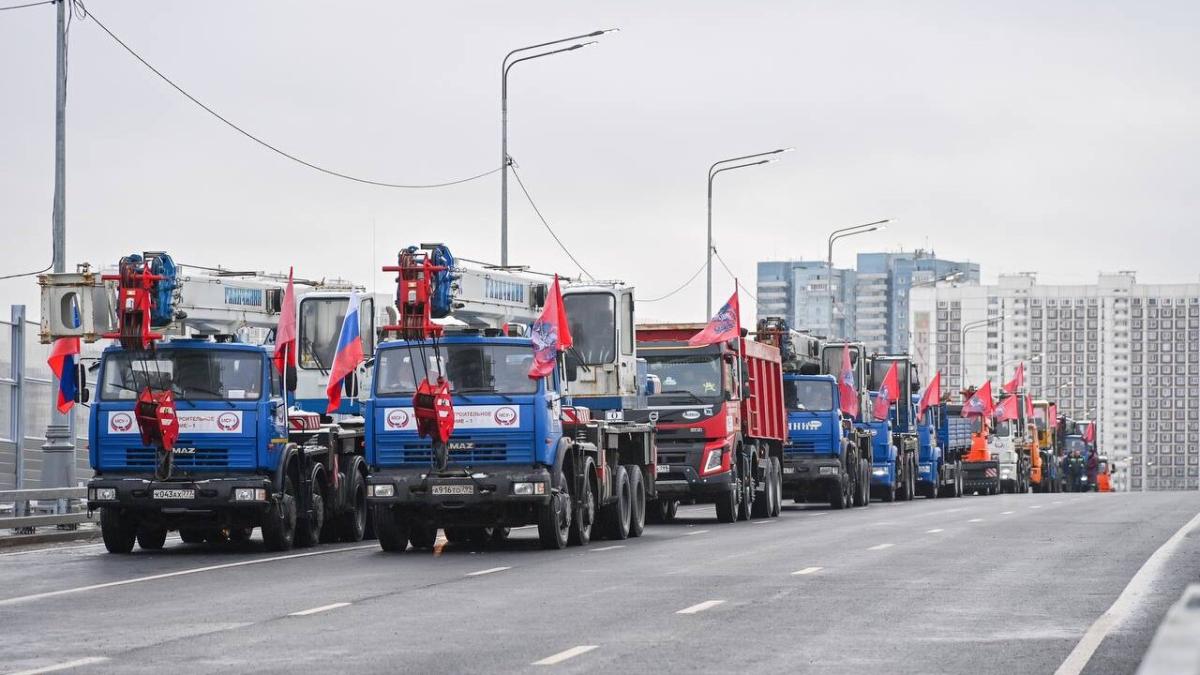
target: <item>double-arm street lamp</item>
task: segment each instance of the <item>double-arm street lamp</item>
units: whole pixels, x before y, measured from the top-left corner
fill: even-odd
[[[965,347],[967,333],[973,330],[987,326],[1001,323],[1006,320],[1009,316],[998,316],[963,324],[960,335],[960,358],[962,362],[962,376],[961,383],[965,388],[967,380],[967,357]]]
[[[839,239],[884,229],[891,220],[885,219],[878,221],[852,226],[835,230],[828,236],[827,261],[827,284],[830,303],[829,314],[829,325],[830,337],[838,337],[835,333],[835,307],[836,303],[833,284],[833,266],[832,262],[833,244]]]
[[[708,172],[707,185],[707,218],[706,261],[707,287],[705,317],[712,317],[712,259],[713,255],[712,226],[713,181],[717,174],[727,171],[771,163],[778,160],[770,156],[790,151],[794,148],[782,148],[775,150],[720,160],[712,164]]]
[[[508,207],[507,200],[508,170],[511,160],[507,151],[507,82],[508,74],[512,67],[519,63],[543,57],[577,50],[583,47],[596,43],[596,41],[578,43],[514,59],[512,57],[522,52],[534,50],[602,35],[619,29],[595,30],[589,33],[523,47],[510,51],[502,61],[501,119],[502,124],[501,211],[501,266],[508,266]]]

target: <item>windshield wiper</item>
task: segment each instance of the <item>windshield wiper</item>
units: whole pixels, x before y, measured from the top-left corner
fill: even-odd
[[[212,395],[217,398],[211,400],[218,400],[224,402],[229,408],[233,409],[237,407],[232,401],[224,397],[221,392],[201,387],[189,386],[188,390]],[[196,403],[187,398],[183,398],[184,394],[183,390],[173,387],[171,391],[177,395],[177,400],[183,400],[187,402],[194,408],[196,408]]]
[[[691,397],[695,401],[700,404],[704,405],[706,402],[698,396],[692,392],[687,390],[668,390],[660,393],[664,394],[685,394]]]

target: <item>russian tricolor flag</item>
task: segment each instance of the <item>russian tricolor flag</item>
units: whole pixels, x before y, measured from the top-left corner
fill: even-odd
[[[78,337],[58,338],[54,343],[47,362],[51,370],[59,381],[59,386],[57,396],[57,408],[60,413],[67,413],[74,405],[77,394],[76,377],[75,373],[76,363],[76,357],[80,352],[80,341]]]
[[[364,360],[362,344],[359,328],[359,297],[356,291],[350,295],[348,308],[343,321],[336,350],[330,372],[330,379],[326,390],[329,403],[326,414],[333,414],[340,406],[343,380]]]

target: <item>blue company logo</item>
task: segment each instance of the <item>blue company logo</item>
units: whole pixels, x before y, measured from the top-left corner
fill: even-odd
[[[789,430],[798,431],[816,431],[822,429],[823,423],[818,420],[809,420],[811,421],[789,423]]]
[[[258,307],[263,306],[263,291],[260,289],[254,289],[227,287],[225,289],[225,304],[232,305]]]

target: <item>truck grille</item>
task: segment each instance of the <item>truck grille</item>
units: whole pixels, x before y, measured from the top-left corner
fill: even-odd
[[[799,440],[790,442],[785,445],[785,455],[790,455],[804,453],[814,453],[817,449],[817,445],[815,441]]]
[[[510,436],[479,438],[453,438],[450,444],[469,443],[474,447],[450,450],[450,466],[514,463],[532,463],[533,457],[529,445],[532,438],[518,434]],[[378,441],[378,461],[381,466],[402,466],[407,465],[430,466],[433,460],[431,442],[427,439],[411,438],[403,440],[380,437]]]
[[[173,459],[174,466],[179,469],[217,469],[229,467],[229,449],[201,449],[197,448],[193,454],[182,454],[176,453]],[[143,469],[152,471],[155,466],[156,450],[148,448],[127,448],[125,452],[125,467],[132,469]]]

